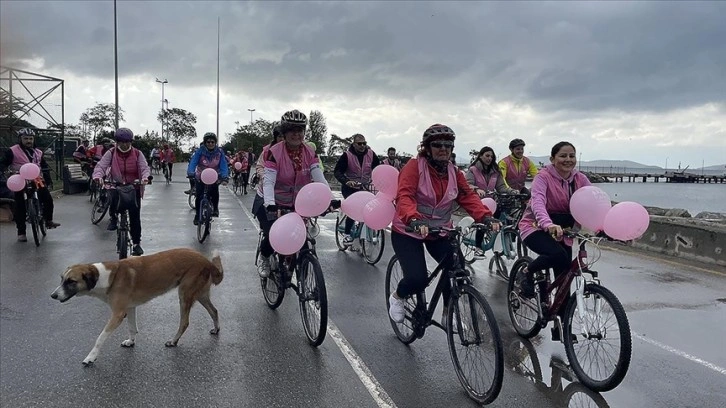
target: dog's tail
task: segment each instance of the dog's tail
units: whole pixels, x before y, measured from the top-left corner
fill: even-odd
[[[218,285],[223,279],[223,267],[219,253],[217,249],[214,249],[212,255],[211,261],[215,268],[214,269],[211,274],[211,279],[213,284]]]

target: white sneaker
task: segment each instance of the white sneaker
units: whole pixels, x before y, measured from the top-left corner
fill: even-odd
[[[353,243],[353,239],[349,234],[345,234],[344,236],[343,243],[345,245],[350,245]]]
[[[394,322],[399,323],[403,323],[405,319],[405,310],[404,301],[395,297],[391,294],[389,298],[390,307],[389,308],[389,316]]]
[[[261,278],[266,278],[269,276],[271,269],[270,262],[269,258],[264,256],[260,255],[260,262],[258,266],[258,273]]]
[[[485,253],[482,249],[478,248],[474,251],[474,257],[477,259],[484,259],[486,258]]]

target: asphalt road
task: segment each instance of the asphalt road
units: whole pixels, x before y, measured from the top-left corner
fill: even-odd
[[[176,348],[165,348],[163,343],[175,333],[178,323],[178,302],[175,290],[138,308],[139,333],[134,349],[120,348],[120,342],[126,338],[126,322],[106,342],[95,365],[84,369],[81,363],[108,319],[109,307],[95,299],[81,296],[61,305],[49,296],[67,265],[115,259],[115,234],[105,230],[106,220],[97,226],[90,224],[90,204],[83,194],[56,198],[56,219],[63,226],[50,232],[40,247],[15,241],[14,223],[0,225],[0,405],[4,407],[133,407],[152,406],[219,407],[463,407],[476,405],[464,394],[454,372],[443,331],[434,329],[408,347],[398,342],[386,316],[384,292],[385,269],[392,252],[390,244],[378,266],[369,266],[355,253],[339,252],[334,244],[334,215],[323,218],[317,247],[328,289],[330,322],[327,340],[317,349],[309,347],[303,332],[297,303],[289,295],[277,311],[269,310],[262,297],[253,259],[258,237],[255,223],[248,217],[253,195],[237,197],[225,189],[221,190],[220,218],[215,219],[209,241],[199,245],[184,191],[189,185],[180,175],[170,186],[158,182],[148,188],[142,207],[143,231],[142,244],[147,254],[176,247],[191,247],[208,255],[219,248],[225,269],[224,281],[212,291],[212,299],[219,311],[222,330],[217,338],[209,335],[212,323],[202,307],[192,309],[191,325]],[[505,282],[485,270],[486,262],[475,262],[474,284],[486,295],[495,312],[503,336],[505,351],[505,377],[501,394],[491,407],[535,407],[585,406],[594,407],[726,407],[726,353],[722,344],[726,334],[726,271],[620,250],[604,250],[597,265],[603,284],[613,291],[625,306],[633,333],[633,358],[625,381],[613,391],[597,395],[571,380],[562,343],[551,342],[549,329],[527,342],[513,332],[504,301]],[[181,165],[175,174],[184,174]]]

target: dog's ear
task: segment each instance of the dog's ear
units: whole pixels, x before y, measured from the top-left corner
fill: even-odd
[[[88,270],[83,272],[82,277],[85,282],[87,290],[92,290],[96,286],[98,279],[99,274],[97,268],[93,265],[88,265]]]

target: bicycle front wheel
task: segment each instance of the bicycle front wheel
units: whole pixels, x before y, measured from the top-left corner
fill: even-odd
[[[517,235],[518,235],[516,231],[510,228],[505,228],[500,235],[502,250],[500,256],[495,257],[497,272],[500,276],[506,280],[508,280],[510,276],[510,272],[515,263],[518,258],[516,250]]]
[[[200,205],[201,209],[199,211],[197,229],[197,237],[199,242],[202,243],[204,242],[209,234],[211,219],[211,212],[209,204],[206,199],[201,201]]]
[[[413,315],[417,305],[417,296],[410,296],[404,300],[405,312],[405,317],[403,323],[398,323],[389,318],[391,324],[394,332],[400,341],[405,344],[411,344],[417,338],[414,328],[414,320]],[[399,281],[403,279],[403,274],[398,257],[394,255],[389,262],[387,269],[385,281],[386,311],[390,309],[390,295],[397,290]]]
[[[129,224],[122,219],[121,222],[121,226],[117,230],[117,251],[120,259],[124,259],[128,257],[129,252],[128,243],[129,245],[128,233],[125,226]]]
[[[335,238],[337,247],[341,251],[345,251],[349,247],[343,243],[344,239],[345,223],[348,217],[340,212],[336,220],[335,231]]]
[[[361,231],[361,241],[364,258],[368,264],[375,265],[381,258],[385,248],[385,230],[373,230],[367,227],[364,227],[365,231]]]
[[[492,309],[480,292],[470,285],[463,285],[459,287],[459,294],[451,294],[447,311],[447,322],[446,329],[450,353],[457,375],[468,396],[480,404],[488,404],[496,399],[502,387],[504,366],[503,348],[500,333]]]
[[[327,295],[322,269],[317,258],[309,253],[304,256],[299,265],[299,272],[298,293],[300,305],[300,311],[305,333],[311,345],[317,347],[323,342],[326,334],[328,314]]]
[[[92,208],[92,212],[91,217],[92,224],[96,225],[103,219],[109,208],[108,198],[103,194],[99,194],[97,199],[96,199]]]
[[[40,241],[39,224],[40,220],[37,207],[35,204],[35,199],[32,198],[27,201],[28,203],[27,209],[28,217],[30,223],[34,241],[36,246],[40,246]]]
[[[584,289],[583,310],[579,309],[576,293],[572,295],[566,309],[564,328],[564,342],[566,353],[573,370],[582,383],[592,390],[600,392],[612,390],[623,380],[627,372],[631,358],[632,342],[628,320],[624,309],[617,297],[606,288],[596,284],[587,284]]]

